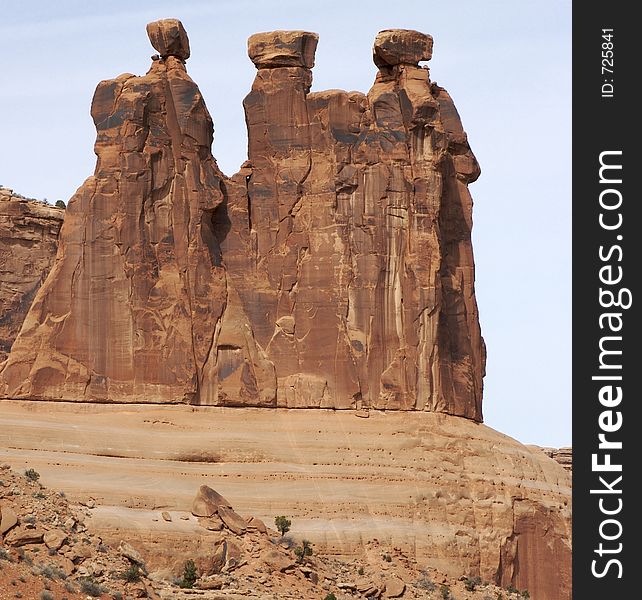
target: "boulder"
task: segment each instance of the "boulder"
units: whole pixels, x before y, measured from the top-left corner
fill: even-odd
[[[244,534],[247,528],[247,524],[245,520],[232,509],[225,506],[218,506],[218,514],[226,528],[238,535]]]
[[[374,63],[379,67],[394,66],[400,64],[406,64],[415,66],[421,61],[428,61],[432,58],[433,38],[429,35],[414,30],[394,29],[380,31],[375,38],[373,50]]]
[[[267,550],[262,553],[259,560],[271,571],[283,572],[288,569],[293,568],[296,564],[295,560],[290,556],[276,550]]]
[[[256,530],[260,533],[265,534],[267,533],[267,528],[264,522],[260,519],[252,516],[247,518],[246,519],[248,529],[252,529]]]
[[[56,550],[59,550],[62,546],[67,540],[67,534],[63,531],[59,529],[54,529],[46,531],[43,537],[43,541],[48,548]]]
[[[37,528],[28,528],[23,525],[21,525],[10,530],[7,534],[4,539],[5,544],[12,546],[21,546],[33,544],[38,544],[42,543],[45,532],[43,529]]]
[[[122,556],[126,558],[131,562],[135,564],[140,566],[144,566],[145,562],[141,554],[127,542],[121,541],[118,547],[118,551]]]
[[[0,535],[4,535],[15,526],[18,524],[18,517],[16,513],[8,506],[0,506]]]
[[[176,19],[163,19],[147,24],[147,30],[148,36],[152,45],[159,53],[162,58],[173,56],[185,61],[190,57],[190,48],[187,34],[181,22]]]
[[[391,598],[396,598],[400,597],[404,594],[405,590],[405,583],[399,578],[395,576],[385,578],[384,585],[384,597]]]
[[[192,515],[199,517],[211,517],[217,513],[219,507],[232,508],[231,504],[220,494],[208,486],[202,485],[199,489],[192,503]]]
[[[273,31],[254,34],[248,39],[248,55],[257,68],[262,69],[282,67],[303,67],[309,69],[314,66],[314,60],[318,39],[318,34],[304,31]]]

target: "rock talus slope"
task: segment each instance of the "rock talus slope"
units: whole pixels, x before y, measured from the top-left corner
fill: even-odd
[[[56,255],[57,239],[63,220],[64,211],[39,201],[29,200],[13,193],[12,190],[0,187],[0,364],[6,359],[32,302],[37,292],[52,266]]]

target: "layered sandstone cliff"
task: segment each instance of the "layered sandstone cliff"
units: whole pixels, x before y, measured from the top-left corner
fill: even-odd
[[[15,194],[9,189],[0,187],[0,364],[6,359],[34,298],[52,266],[56,255],[57,240],[65,211],[36,200],[30,200]]]
[[[224,178],[211,155],[213,125],[199,91],[184,69],[190,46],[180,21],[166,19],[147,26],[151,41],[160,53],[144,77],[126,74],[98,85],[91,110],[97,130],[97,169],[70,201],[55,266],[36,299],[0,377],[2,393],[7,397],[64,400],[412,410],[444,412],[480,420],[485,355],[474,293],[474,266],[470,239],[472,202],[467,187],[480,173],[454,106],[446,91],[430,81],[428,69],[418,64],[432,57],[432,37],[414,31],[388,30],[377,34],[373,56],[379,71],[369,94],[336,90],[310,93],[317,34],[295,30],[252,35],[247,48],[258,73],[244,104],[249,137],[249,160],[235,177]]]
[[[450,413],[480,420],[485,354],[474,293],[474,266],[470,239],[472,203],[467,186],[479,176],[479,167],[469,147],[456,110],[447,92],[429,81],[429,70],[417,64],[432,57],[432,37],[414,31],[392,30],[380,32],[374,43],[374,59],[380,70],[368,95],[338,90],[309,93],[317,36],[307,32],[275,32],[251,36],[248,53],[258,69],[251,93],[244,100],[249,139],[249,161],[231,183],[226,216],[232,227],[222,244],[225,261],[240,294],[257,339],[277,369],[279,406],[426,410]]]
[[[183,59],[190,53],[181,23],[168,19],[149,31],[162,55],[142,78],[127,74],[100,83],[93,98],[91,114],[97,129],[95,174],[87,180],[69,202],[55,265],[36,297],[2,373],[4,395],[21,398],[88,401],[220,403],[229,395],[237,401],[260,405],[274,396],[273,369],[255,344],[226,274],[212,222],[212,213],[223,200],[222,176],[211,154],[213,126],[197,85],[188,77]]]

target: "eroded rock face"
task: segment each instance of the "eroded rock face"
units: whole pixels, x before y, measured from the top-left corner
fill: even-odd
[[[58,235],[63,221],[64,211],[39,201],[29,200],[13,193],[10,189],[0,187],[0,364],[6,359],[37,291],[45,279],[54,262],[57,246]]]
[[[142,78],[126,74],[98,85],[91,110],[98,133],[96,170],[70,202],[56,263],[33,305],[0,379],[0,390],[7,397],[112,402],[183,402],[201,404],[440,411],[480,420],[485,355],[474,293],[474,266],[470,239],[472,203],[467,187],[480,173],[451,98],[417,62],[431,58],[432,37],[411,30],[385,30],[375,39],[374,56],[380,71],[369,94],[336,90],[309,93],[318,35],[300,30],[256,34],[248,41],[248,53],[258,69],[252,89],[244,102],[249,138],[249,160],[231,180],[221,175],[211,154],[212,123],[199,91],[184,69],[190,43],[179,21],[168,19],[147,26],[152,43],[162,56]]]
[[[372,408],[439,411],[480,420],[485,351],[480,332],[474,289],[474,265],[470,238],[472,202],[467,185],[479,176],[479,168],[448,92],[429,81],[429,71],[416,63],[431,58],[432,38],[414,31],[390,30],[378,34],[373,54],[380,70],[369,94],[336,90],[309,94],[312,77],[310,51],[317,43],[313,34],[301,32],[260,33],[260,44],[250,37],[249,54],[259,71],[244,104],[249,138],[249,161],[228,185],[227,219],[231,220],[231,230],[221,242],[225,260],[259,344],[276,367],[278,382],[277,406],[297,407]]]
[[[1,375],[2,392],[9,397],[59,400],[219,404],[232,397],[233,401],[260,405],[274,401],[273,369],[257,348],[222,263],[219,245],[213,230],[212,214],[223,200],[222,176],[210,152],[213,134],[212,122],[196,84],[188,77],[183,60],[190,48],[181,26],[162,22],[149,24],[150,38],[166,58],[154,61],[146,76],[123,75],[99,84],[92,103],[92,115],[97,131],[95,149],[98,159],[95,174],[85,182],[69,203],[55,265],[36,297]]]

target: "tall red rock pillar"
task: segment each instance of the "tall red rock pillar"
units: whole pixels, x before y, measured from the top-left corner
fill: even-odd
[[[250,37],[248,51],[258,70],[251,92],[244,102],[249,141],[249,161],[229,185],[228,214],[232,224],[222,249],[257,338],[277,370],[279,406],[429,410],[481,419],[482,381],[485,359],[474,294],[474,269],[470,240],[472,203],[466,186],[480,174],[451,100],[444,90],[430,82],[428,69],[417,64],[432,57],[432,37],[411,30],[382,31],[375,40],[374,56],[379,72],[369,95],[338,90],[309,93],[316,35],[304,31],[278,31]]]
[[[36,297],[0,377],[0,391],[7,397],[57,400],[218,404],[236,403],[273,404],[275,394],[273,368],[256,346],[234,290],[228,283],[212,221],[213,213],[223,200],[222,176],[211,154],[213,126],[198,88],[186,73],[185,60],[190,56],[188,37],[179,21],[169,19],[148,24],[149,39],[159,52],[145,76],[124,75],[98,84],[90,110],[97,130],[95,174],[85,182],[68,204],[55,264]]]

